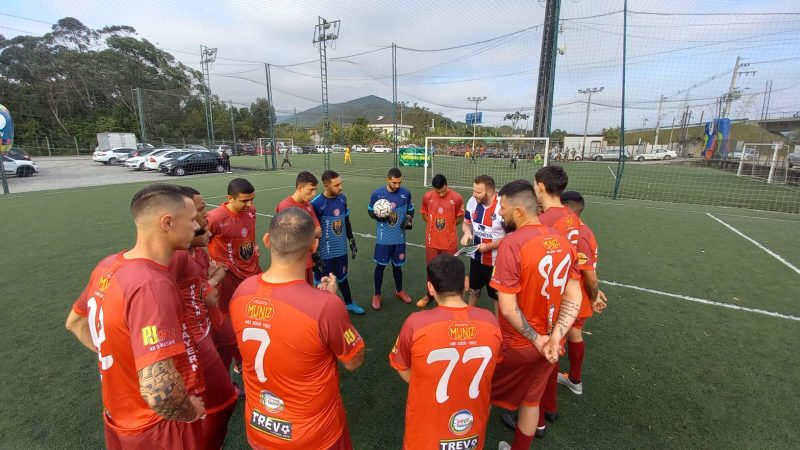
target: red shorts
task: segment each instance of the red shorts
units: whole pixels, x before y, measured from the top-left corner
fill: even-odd
[[[210,335],[197,342],[198,351],[200,360],[203,366],[203,372],[205,383],[205,392],[203,398],[206,411],[209,414],[219,411],[235,403],[238,397],[237,393],[232,383],[229,372],[224,366],[216,349],[213,341]]]
[[[344,429],[339,439],[331,446],[326,450],[352,450],[353,446],[352,447],[351,437],[349,432],[349,428],[345,422]],[[253,450],[270,450],[254,443],[248,437],[248,442]]]
[[[448,254],[452,255],[456,253],[457,249],[455,247],[446,250],[426,247],[426,265],[430,263],[435,257],[441,254]]]
[[[578,317],[574,322],[571,328],[575,328],[579,330],[582,330],[584,326],[586,321],[589,317]]]
[[[163,420],[141,433],[134,435],[121,435],[104,423],[106,446],[107,450],[169,450],[176,449],[191,450],[204,448],[204,438],[202,424],[200,420],[190,423],[167,420]]]
[[[546,360],[534,346],[532,345],[522,348],[502,347],[502,359],[497,365],[492,380],[492,389],[491,400],[492,404],[510,410],[515,410],[522,406],[528,406],[533,407],[538,406],[545,388],[548,377],[554,365]]]
[[[229,304],[236,289],[243,280],[233,273],[229,271],[218,286],[219,295],[218,300],[219,309],[223,312],[227,314],[229,309]]]

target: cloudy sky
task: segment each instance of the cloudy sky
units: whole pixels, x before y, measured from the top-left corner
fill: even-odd
[[[211,68],[212,91],[222,99],[245,105],[264,94],[264,62],[270,62],[275,106],[281,112],[302,111],[320,103],[319,50],[311,41],[318,16],[341,21],[340,37],[328,51],[330,103],[341,102],[371,94],[392,100],[392,44],[397,44],[398,100],[416,103],[460,121],[476,105],[466,100],[470,96],[485,96],[479,107],[488,123],[501,124],[504,114],[518,110],[530,113],[534,103],[544,9],[543,2],[532,0],[476,1],[294,0],[158,0],[60,0],[4,0],[0,6],[0,32],[7,37],[23,34],[44,35],[58,19],[72,15],[93,29],[109,25],[126,25],[188,65],[199,69],[200,45],[218,48],[218,58]],[[710,2],[703,0],[630,0],[627,33],[626,128],[654,127],[661,95],[665,96],[660,122],[668,127],[688,103],[695,121],[714,114],[716,99],[727,92],[737,55],[747,64],[736,83],[743,95],[733,106],[730,116],[756,118],[761,116],[766,81],[774,82],[769,112],[776,116],[800,111],[800,4],[797,0],[733,0]],[[604,87],[603,92],[593,95],[589,132],[619,125],[622,99],[623,0],[562,0],[560,43],[563,54],[557,58],[553,126],[575,133],[583,132],[587,96],[578,93],[579,88]]]

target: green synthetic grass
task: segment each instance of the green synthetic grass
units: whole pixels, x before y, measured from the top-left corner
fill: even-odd
[[[611,301],[607,311],[587,323],[584,393],[581,397],[560,389],[560,419],[536,448],[788,448],[799,442],[796,395],[800,322],[704,304],[606,284],[601,286]],[[82,449],[103,447],[99,383],[95,355],[85,349],[62,327],[69,309],[99,258],[134,244],[134,229],[128,213],[129,200],[140,184],[0,196],[3,213],[0,294],[5,321],[2,330],[1,371],[5,386],[0,396],[4,412],[0,421],[0,448]],[[708,216],[709,212],[795,264],[800,263],[796,233],[800,218],[794,215],[721,208],[589,197],[584,218],[596,232],[600,248],[599,276],[603,280],[800,317],[797,298],[798,274]],[[388,365],[387,355],[404,319],[417,308],[392,298],[393,281],[388,269],[384,281],[384,308],[378,313],[368,308],[372,289],[372,239],[358,237],[359,255],[352,263],[350,279],[354,296],[369,311],[352,319],[368,346],[366,363],[353,374],[342,370],[342,390],[355,449],[399,448],[402,438],[406,386]],[[294,172],[245,173],[259,190],[255,203],[260,213],[271,214],[277,202],[292,191]],[[374,234],[374,226],[365,211],[370,191],[382,185],[381,177],[370,179],[345,176],[344,185],[353,212],[352,222],[356,232]],[[221,202],[230,175],[169,178],[196,187],[214,204]],[[409,246],[404,288],[415,298],[423,293],[423,249]],[[246,448],[241,405],[231,420],[227,448]],[[495,408],[488,432],[487,449],[512,436],[497,420],[500,411]],[[408,242],[423,243],[422,220],[417,220]],[[408,182],[417,204],[425,189]],[[259,235],[267,230],[268,218],[260,216],[257,223]],[[479,306],[491,307],[484,295]],[[569,165],[570,175],[582,165]],[[264,252],[262,264],[268,264],[268,252]]]

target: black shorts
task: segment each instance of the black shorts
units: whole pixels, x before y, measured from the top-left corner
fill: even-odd
[[[489,285],[494,270],[494,266],[487,266],[478,261],[473,258],[470,258],[469,288],[473,290],[478,290],[486,287],[488,296],[494,300],[498,300],[497,291]]]

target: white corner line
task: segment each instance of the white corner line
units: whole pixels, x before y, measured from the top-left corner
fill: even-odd
[[[607,167],[615,181],[617,178],[617,177],[615,173],[613,171],[610,166],[607,166]]]
[[[799,269],[787,261],[782,257],[764,246],[727,223],[716,217],[710,213],[705,213],[710,217],[753,244],[773,257],[791,269],[800,276],[800,269]]]

